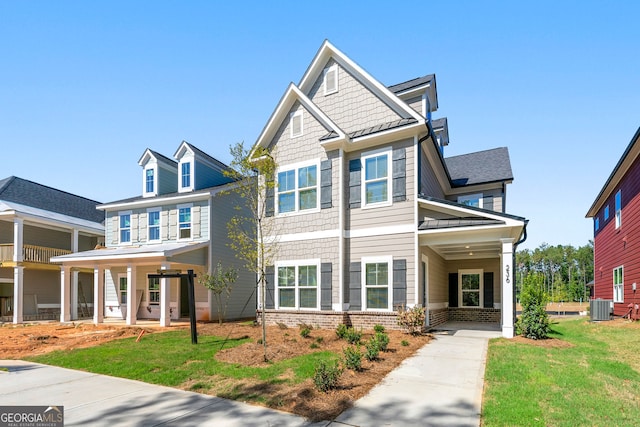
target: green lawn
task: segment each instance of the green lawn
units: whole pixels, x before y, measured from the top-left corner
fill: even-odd
[[[482,416],[482,426],[640,426],[640,328],[628,326],[614,326],[607,322],[593,323],[581,320],[563,320],[554,324],[552,337],[570,343],[563,347],[548,347],[502,339],[492,340],[489,345]]]
[[[137,380],[151,383],[203,392],[211,390],[220,396],[270,404],[269,386],[285,382],[295,384],[313,376],[316,361],[336,358],[335,354],[326,351],[318,352],[271,364],[265,367],[251,367],[217,361],[214,356],[222,347],[227,348],[242,344],[249,339],[224,340],[225,338],[209,336],[199,336],[197,345],[190,344],[189,331],[184,330],[146,335],[138,344],[131,338],[113,341],[94,347],[63,352],[59,351],[29,358],[30,361]],[[237,387],[239,380],[262,383],[263,388],[247,396],[243,387]]]

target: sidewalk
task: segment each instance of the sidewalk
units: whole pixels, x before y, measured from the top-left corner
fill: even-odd
[[[454,330],[435,333],[435,338],[384,378],[382,382],[334,421],[311,423],[299,416],[238,402],[146,383],[20,361],[8,360],[0,361],[0,368],[7,368],[8,372],[0,370],[0,405],[64,405],[65,426],[239,426],[335,427],[348,426],[370,427],[377,426],[479,426],[486,354],[488,339],[501,335],[497,331],[459,329],[461,325],[450,325]]]

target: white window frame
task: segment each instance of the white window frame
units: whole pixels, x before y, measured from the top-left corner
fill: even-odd
[[[613,268],[613,276],[612,280],[613,284],[613,303],[624,303],[624,265]],[[620,269],[620,276],[621,282],[616,284],[616,271]]]
[[[157,185],[157,181],[158,169],[155,164],[150,166],[146,166],[143,171],[143,197],[155,196],[158,194]],[[152,191],[147,191],[147,171],[153,171],[153,187]]]
[[[158,306],[160,303],[160,279],[158,278],[148,278],[147,281],[147,289],[146,287],[147,301],[148,305],[154,306]],[[156,290],[152,290],[150,289],[151,287],[152,281],[157,281],[158,289]],[[151,296],[152,293],[156,294],[157,292],[158,297],[158,301],[156,302],[152,301]]]
[[[475,201],[477,198],[478,202],[478,208],[483,208],[483,193],[477,193],[473,194],[469,194],[467,195],[458,196],[457,202],[460,204],[472,207],[474,206],[472,205],[465,203],[466,202]]]
[[[361,257],[361,306],[364,311],[392,311],[393,301],[393,256],[376,256],[374,257]],[[380,264],[382,263],[386,263],[388,267],[387,290],[387,308],[369,308],[367,304],[367,288],[373,288],[373,286],[367,286],[366,267],[367,264]],[[380,286],[375,286],[375,288],[380,288]]]
[[[303,110],[301,109],[299,110],[291,113],[290,116],[289,126],[290,128],[290,137],[293,138],[299,137],[303,135],[304,133],[304,129]],[[300,131],[297,133],[294,132],[294,120],[299,117],[300,123]]]
[[[370,208],[386,206],[391,206],[393,202],[393,184],[392,180],[393,170],[392,156],[393,152],[391,147],[387,147],[378,150],[362,153],[361,158],[361,164],[362,168],[361,173],[361,207],[365,209]],[[366,161],[369,159],[379,157],[384,155],[387,155],[387,174],[386,178],[387,190],[387,200],[376,202],[367,203],[366,191],[368,182],[381,181],[384,179],[378,178],[374,180],[366,180]]]
[[[132,245],[132,220],[133,215],[131,210],[128,211],[122,211],[118,212],[118,227],[117,231],[118,235],[118,240],[121,245]],[[130,216],[129,217],[129,225],[128,229],[129,231],[129,241],[122,241],[122,234],[123,228],[121,225],[122,217],[126,215]]]
[[[320,259],[306,259],[304,260],[281,261],[275,262],[275,309],[290,310],[313,311],[321,310],[320,309],[321,287],[320,278],[321,280]],[[316,306],[312,308],[310,307],[300,307],[300,291],[306,287],[299,286],[299,267],[314,266],[316,267]],[[294,307],[280,307],[280,293],[281,289],[279,285],[279,269],[285,267],[293,267],[295,279],[293,288],[295,296],[294,299],[295,302]]]
[[[154,208],[147,208],[147,241],[156,243],[161,242],[162,238],[162,219],[161,208],[158,207]],[[158,239],[151,239],[151,229],[152,225],[150,223],[150,214],[156,212],[158,213]]]
[[[484,293],[484,285],[483,281],[484,275],[484,269],[458,269],[458,299],[459,303],[458,306],[462,308],[484,308],[484,303],[483,299]],[[475,274],[479,275],[479,283],[478,298],[479,306],[468,306],[464,305],[463,293],[462,284],[462,276],[465,275],[475,275]],[[466,292],[473,292],[467,290]]]
[[[179,185],[179,191],[181,192],[190,191],[194,189],[195,174],[194,159],[190,158],[188,159],[184,159],[180,160],[179,165],[178,175]],[[189,186],[183,186],[183,165],[189,164]]]
[[[616,192],[614,204],[615,202],[615,228],[617,229],[621,227],[622,218],[621,217],[622,202],[621,197],[621,189]],[[619,199],[619,207],[617,202]]]
[[[320,162],[318,158],[316,160],[288,165],[280,168],[276,172],[276,180],[274,190],[274,202],[276,214],[283,216],[299,214],[305,214],[320,211]],[[314,208],[304,209],[300,209],[300,192],[303,191],[313,189],[315,186],[300,188],[299,185],[299,170],[307,167],[316,167],[316,183],[315,187],[316,193],[316,203]],[[285,212],[280,212],[280,205],[279,200],[280,192],[278,186],[278,177],[280,173],[288,172],[294,170],[294,186],[293,190],[288,190],[284,193],[294,192],[294,210]]]
[[[338,78],[339,76],[338,65],[334,64],[324,69],[323,78],[324,96],[339,92],[339,83]],[[334,74],[335,88],[328,88],[327,82],[328,80],[328,75],[332,73]]]
[[[176,239],[185,241],[193,239],[193,203],[187,204],[181,204],[177,205],[177,230]],[[190,217],[189,226],[189,231],[190,229],[189,237],[181,238],[181,229],[180,225],[184,223],[180,223],[180,209],[185,209],[190,208],[190,212],[189,217]]]
[[[117,279],[118,277],[117,285],[118,301],[119,305],[123,305],[126,306],[128,301],[129,296],[128,293],[128,278],[126,273],[122,273],[124,274],[118,274]],[[124,293],[126,298],[124,302],[122,302],[122,294]],[[125,287],[123,291],[122,287],[122,281],[124,278],[124,285]]]

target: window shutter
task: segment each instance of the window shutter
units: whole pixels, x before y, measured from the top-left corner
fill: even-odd
[[[265,309],[274,309],[275,307],[274,301],[275,293],[275,270],[274,266],[267,266],[265,269],[265,277],[266,281],[265,288]]]
[[[118,244],[119,242],[119,217],[117,214],[112,217],[112,223],[111,238],[112,236],[111,243],[114,244]]]
[[[161,239],[164,240],[169,240],[169,212],[166,210],[162,210],[160,214],[161,220]]]
[[[148,232],[148,214],[145,212],[139,214],[139,241],[143,242],[148,241],[147,230]]]
[[[484,302],[483,307],[488,308],[494,308],[494,285],[493,280],[494,276],[493,272],[484,272],[484,283],[483,287],[484,297]]]
[[[449,307],[458,307],[458,273],[449,273]]]
[[[192,209],[192,231],[193,235],[192,236],[193,238],[197,238],[201,237],[201,210],[200,206],[193,206]]]
[[[361,204],[361,163],[360,159],[349,160],[349,208],[359,208]]]
[[[397,260],[393,260],[393,306],[395,310],[400,306],[405,306],[407,301],[406,300],[407,287],[406,284],[406,259],[399,259]]]
[[[135,243],[139,241],[138,226],[139,226],[138,221],[138,214],[134,213],[132,213],[130,217],[131,221],[130,225],[131,243]]]
[[[275,189],[272,185],[268,185],[266,189],[265,206],[265,213],[266,217],[270,217],[274,216],[274,197]]]
[[[406,200],[406,148],[398,148],[393,150],[393,160],[392,164],[393,172],[392,179],[393,177],[393,202]]]
[[[361,280],[361,262],[352,262],[350,266],[349,295],[350,311],[358,311],[362,309],[362,302],[361,289],[362,285]]]
[[[332,310],[332,263],[321,263],[321,310]]]
[[[321,162],[321,209],[332,208],[332,164],[331,160],[325,160]]]

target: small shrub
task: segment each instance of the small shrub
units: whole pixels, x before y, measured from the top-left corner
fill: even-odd
[[[425,309],[420,306],[415,306],[408,309],[404,307],[400,307],[398,310],[397,321],[398,325],[402,326],[406,329],[408,333],[415,335],[419,334],[422,330],[425,320]]]
[[[310,348],[312,349],[316,349],[320,347],[319,346],[317,343],[314,342],[310,344]]]
[[[314,328],[313,326],[304,322],[300,322],[298,325],[301,330],[307,328],[305,329],[313,330]]]
[[[351,346],[345,348],[343,352],[344,354],[344,363],[347,368],[356,371],[360,371],[362,368],[362,359],[363,355],[359,345],[357,347]]]
[[[380,349],[378,339],[377,341],[376,337],[371,337],[369,341],[365,344],[365,348],[366,348],[364,356],[369,361],[373,361],[378,359]]]
[[[263,344],[263,340],[261,338],[257,340],[257,344]]]
[[[285,324],[281,322],[276,322],[276,323],[280,330],[281,329],[288,329],[288,326]]]
[[[326,392],[337,387],[339,378],[343,371],[340,367],[337,361],[327,362],[321,360],[315,368],[313,379],[314,384],[317,389],[323,392]]]
[[[344,324],[339,324],[336,328],[336,334],[339,339],[344,339],[346,335],[348,327]]]
[[[535,340],[548,338],[548,335],[551,330],[549,318],[545,308],[548,301],[548,296],[544,291],[541,277],[529,276],[525,282],[521,294],[522,315],[517,319],[515,327],[516,333]]]
[[[301,337],[306,338],[310,336],[311,330],[309,328],[305,327],[300,330],[300,333]]]
[[[405,346],[409,346],[409,342],[406,340],[402,340],[401,343],[401,345],[407,347]]]
[[[360,330],[355,330],[354,328],[350,327],[347,331],[345,338],[349,344],[359,344],[362,337],[362,331]]]
[[[317,337],[315,341],[319,344],[321,344],[323,341],[323,337]]]
[[[382,332],[377,332],[374,337],[378,344],[380,351],[386,352],[388,348],[389,341],[389,337],[386,333]]]
[[[381,333],[385,332],[385,327],[383,325],[377,324],[375,325],[374,326],[374,331],[377,333]]]

